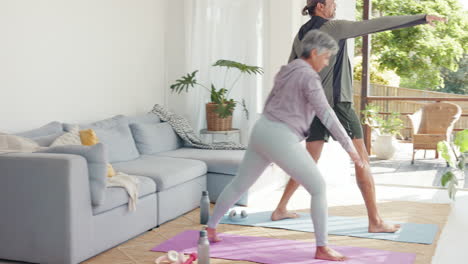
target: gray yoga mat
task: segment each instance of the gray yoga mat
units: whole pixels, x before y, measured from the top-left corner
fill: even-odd
[[[339,235],[377,239],[411,243],[429,244],[433,243],[438,230],[438,226],[434,224],[401,223],[401,229],[395,233],[368,233],[368,219],[359,217],[328,216],[328,226],[329,234],[334,235]],[[271,212],[258,212],[256,213],[250,213],[247,218],[242,219],[239,216],[236,221],[231,221],[226,214],[220,223],[225,224],[266,227],[271,228],[277,228],[297,231],[310,232],[314,232],[310,214],[300,213],[300,218],[292,219],[286,219],[278,221],[270,221]]]

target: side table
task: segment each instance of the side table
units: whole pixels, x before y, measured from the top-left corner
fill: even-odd
[[[200,130],[200,134],[202,138],[202,140],[206,142],[206,143],[225,142],[230,142],[228,141],[239,143],[241,142],[241,136],[240,129],[233,128],[232,130],[224,131],[209,131],[205,129]],[[224,137],[223,138],[222,140],[218,140],[216,139],[220,137]]]

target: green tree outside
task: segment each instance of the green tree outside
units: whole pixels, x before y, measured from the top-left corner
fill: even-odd
[[[464,11],[458,0],[372,0],[372,17],[405,15],[422,14],[432,14],[447,18],[447,23],[437,23],[436,27],[424,25],[372,34],[372,53],[375,57],[375,65],[373,70],[379,72],[391,70],[401,77],[401,87],[462,93],[468,85],[466,81],[466,55],[464,61],[464,54],[468,53],[468,12]],[[362,0],[357,0],[358,21],[362,14]],[[360,55],[362,44],[362,37],[356,43],[356,55]],[[460,79],[461,74],[465,77]]]
[[[442,75],[444,80],[445,86],[439,92],[444,92],[460,94],[468,94],[468,55],[466,53],[459,63],[459,67],[457,71],[454,72],[442,67]]]

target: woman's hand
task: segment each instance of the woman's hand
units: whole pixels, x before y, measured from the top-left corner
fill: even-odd
[[[358,153],[353,151],[348,153],[353,162],[354,162],[355,166],[362,168],[363,168],[368,165],[367,162],[363,161],[361,157]]]
[[[426,15],[426,19],[427,23],[431,25],[431,26],[435,26],[434,20],[435,21],[439,21],[446,22],[447,20],[446,18],[440,17],[433,15]]]

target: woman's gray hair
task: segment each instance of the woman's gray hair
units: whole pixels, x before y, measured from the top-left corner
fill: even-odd
[[[317,30],[311,30],[306,34],[302,40],[302,57],[306,59],[310,57],[310,54],[313,49],[316,49],[318,54],[322,54],[324,52],[329,51],[332,55],[336,54],[338,50],[338,46],[335,40],[328,34],[324,32]]]

